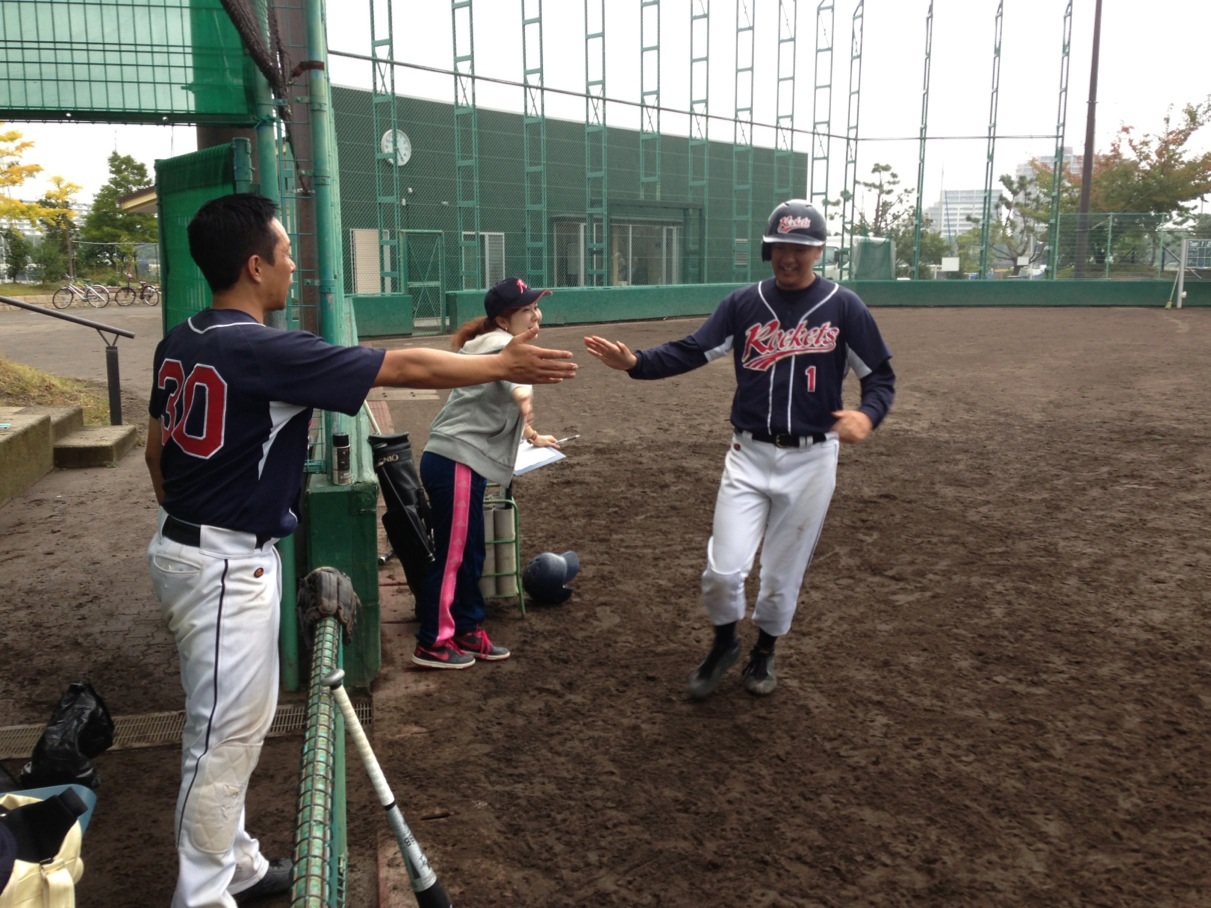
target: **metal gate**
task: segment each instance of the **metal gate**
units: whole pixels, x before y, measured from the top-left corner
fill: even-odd
[[[407,267],[406,292],[411,295],[413,308],[413,330],[415,334],[445,334],[448,329],[444,292],[445,274],[444,233],[439,230],[404,230],[403,235]]]

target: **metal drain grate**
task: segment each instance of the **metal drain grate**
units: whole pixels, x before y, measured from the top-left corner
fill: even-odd
[[[179,743],[184,724],[184,712],[168,712],[133,716],[114,716],[114,741],[110,750],[130,749],[160,746]],[[0,759],[29,759],[46,726],[39,725],[0,728]],[[280,705],[269,733],[270,737],[302,733],[306,724],[306,703]],[[353,698],[355,711],[362,725],[369,727],[372,723],[373,710],[371,698]]]

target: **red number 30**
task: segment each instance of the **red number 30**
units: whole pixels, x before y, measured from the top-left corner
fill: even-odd
[[[166,359],[159,370],[158,388],[168,391],[168,398],[161,419],[161,439],[165,444],[171,439],[185,452],[203,459],[209,459],[222,448],[224,440],[225,414],[227,394],[226,383],[213,367],[203,364],[196,365],[186,379],[181,362]],[[186,424],[195,408],[201,408],[202,430],[200,435],[188,434]]]

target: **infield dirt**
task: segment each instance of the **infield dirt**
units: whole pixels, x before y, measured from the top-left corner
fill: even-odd
[[[580,338],[596,332],[641,348],[688,333],[698,320],[543,328],[542,343],[578,350],[579,378],[536,391],[537,428],[579,437],[563,461],[517,479],[523,555],[575,549],[583,566],[568,604],[519,612],[515,600],[492,602],[487,629],[514,658],[453,673],[425,673],[409,664],[414,628],[397,566],[383,568],[385,666],[375,687],[374,747],[408,819],[458,908],[497,906],[1211,905],[1211,631],[1209,625],[1211,426],[1211,310],[1060,310],[876,309],[900,382],[894,411],[866,444],[843,448],[836,495],[790,633],[779,644],[779,689],[767,699],[749,696],[735,670],[706,702],[688,701],[685,681],[711,640],[697,593],[717,483],[729,438],[730,360],[663,382],[635,382],[584,355]],[[175,650],[159,619],[143,557],[156,509],[137,450],[114,469],[56,472],[0,511],[5,647],[0,724],[43,723],[68,682],[88,676],[121,716],[180,709]],[[167,905],[176,868],[170,826],[179,764],[175,747],[103,753],[97,812],[85,840],[81,908]],[[249,823],[275,855],[291,848],[299,739],[272,739],[250,790]],[[350,906],[376,904],[374,859],[387,824],[350,753]],[[391,401],[391,422],[421,450],[441,399]],[[123,354],[127,421],[141,421],[148,353]],[[0,342],[0,354],[41,366],[29,339]],[[382,905],[412,904],[398,886]],[[545,307],[549,326],[558,319],[558,292]],[[23,322],[0,311],[0,334]]]

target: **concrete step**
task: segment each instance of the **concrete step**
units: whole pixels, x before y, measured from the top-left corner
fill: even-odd
[[[137,427],[127,425],[117,426],[84,426],[56,441],[53,447],[54,466],[63,469],[68,469],[112,466],[124,457],[137,443]]]
[[[0,506],[26,491],[54,468],[108,467],[116,463],[136,445],[138,436],[135,426],[84,426],[82,411],[79,407],[63,408],[28,406],[24,407],[0,406]]]
[[[52,440],[57,441],[84,427],[83,413],[81,407],[61,407],[28,406],[21,408],[21,412],[28,415],[46,415],[51,419]]]
[[[24,407],[0,407],[0,506],[21,494],[53,469],[53,431],[51,417],[45,413],[26,413]]]

